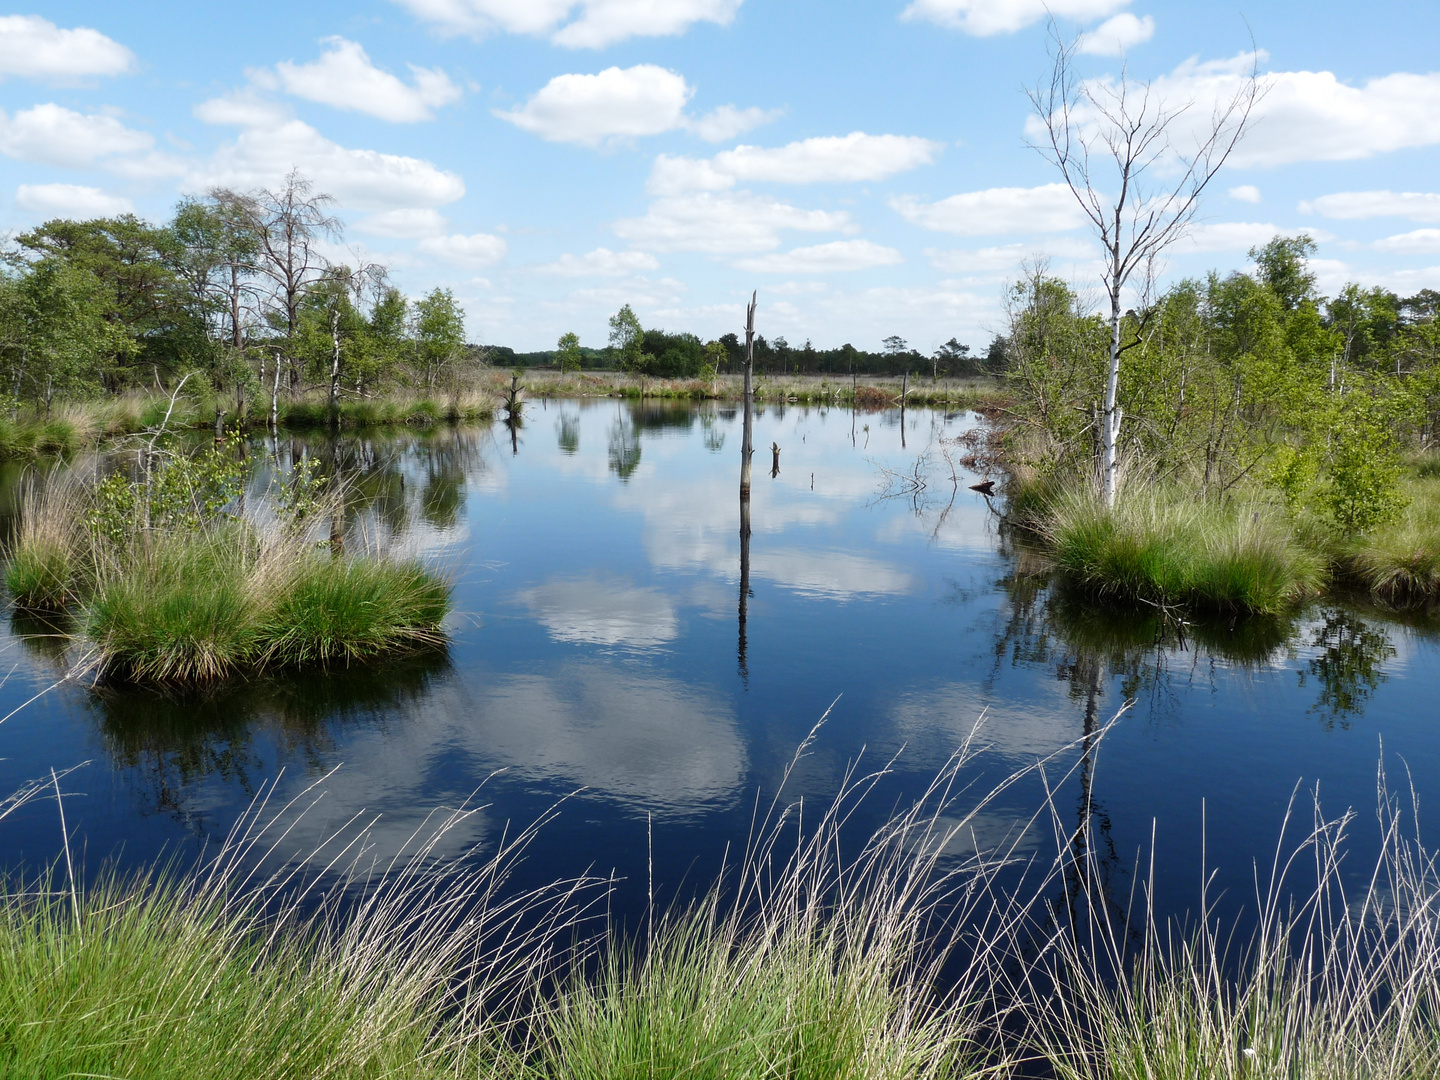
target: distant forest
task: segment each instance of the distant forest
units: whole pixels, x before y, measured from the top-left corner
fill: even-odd
[[[897,377],[906,372],[935,377],[962,377],[1001,373],[1005,363],[1004,340],[997,338],[986,351],[977,355],[953,338],[930,355],[911,348],[899,335],[885,339],[883,351],[871,352],[846,343],[838,347],[816,348],[809,339],[797,347],[782,336],[771,339],[757,334],[754,345],[755,371],[766,374],[884,375]],[[519,352],[504,346],[486,346],[487,360],[496,367],[566,367],[573,370],[605,370],[626,369],[655,377],[686,378],[706,374],[706,365],[714,363],[720,374],[740,371],[744,356],[744,343],[734,332],[709,343],[691,333],[646,328],[634,358],[627,358],[624,346]]]

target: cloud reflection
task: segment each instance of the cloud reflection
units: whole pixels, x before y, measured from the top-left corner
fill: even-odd
[[[510,767],[513,773],[552,785],[559,780],[587,788],[634,808],[674,816],[711,811],[734,801],[747,770],[747,756],[730,707],[704,691],[669,678],[589,663],[566,664],[550,675],[505,675],[484,691],[475,723],[467,726],[467,740],[477,757]]]
[[[679,622],[672,600],[656,588],[637,586],[619,579],[595,577],[552,580],[517,594],[516,600],[530,610],[554,640],[576,644],[653,648],[674,640],[679,635]]]

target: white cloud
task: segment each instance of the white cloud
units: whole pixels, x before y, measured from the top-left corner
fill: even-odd
[[[11,15],[0,17],[0,77],[9,76],[66,82],[86,77],[118,75],[133,70],[136,60],[132,51],[92,28],[63,29],[39,16]]]
[[[742,109],[727,104],[697,118],[684,111],[695,91],[679,74],[649,63],[626,68],[612,67],[593,75],[567,74],[553,78],[522,106],[509,111],[495,110],[493,114],[549,141],[572,142],[594,147],[604,143],[686,129],[709,141],[722,141],[780,116],[782,110]]]
[[[781,245],[781,229],[814,232],[850,232],[855,229],[847,213],[802,209],[771,198],[744,192],[718,194],[705,192],[685,196],[656,199],[644,218],[618,220],[614,226],[615,233],[635,245],[655,251],[696,251],[717,254],[742,254],[772,250]]]
[[[1402,217],[1421,222],[1440,222],[1440,193],[1403,192],[1399,193],[1383,190],[1336,193],[1301,202],[1299,206],[1300,213],[1315,214],[1332,219],[1357,220],[1384,217]]]
[[[496,111],[496,115],[548,140],[596,146],[610,139],[654,135],[685,126],[684,109],[694,91],[679,74],[648,63],[624,69],[614,66],[594,75],[566,74],[553,78],[524,105],[510,112]]]
[[[403,239],[431,237],[445,234],[448,224],[446,218],[433,208],[402,208],[368,215],[355,224],[354,229],[372,235]]]
[[[783,114],[781,109],[768,110],[757,107],[751,107],[743,110],[731,105],[724,105],[701,117],[690,120],[686,123],[686,128],[707,142],[722,142],[763,124],[771,122]]]
[[[794,249],[788,252],[770,254],[738,261],[736,265],[739,269],[761,273],[798,274],[851,271],[897,265],[905,261],[900,251],[865,240],[847,240]]]
[[[276,65],[276,75],[282,88],[292,95],[341,109],[357,111],[391,122],[413,122],[431,119],[433,109],[458,101],[463,93],[442,70],[410,66],[413,85],[404,82],[394,75],[375,67],[361,45],[338,36],[322,39],[327,48],[318,60],[305,64],[282,62]]]
[[[503,259],[509,247],[503,238],[488,234],[452,235],[422,238],[416,246],[418,250],[450,263],[464,266],[479,267],[491,265]]]
[[[397,0],[419,17],[447,32],[479,36],[499,31],[550,36],[552,41],[563,46],[599,48],[636,36],[669,36],[684,33],[692,24],[703,21],[727,26],[743,0]]]
[[[261,97],[249,89],[202,101],[193,108],[193,115],[204,123],[221,126],[261,127],[281,125],[291,118],[292,114],[286,107]]]
[[[16,194],[16,203],[20,208],[47,218],[59,217],[82,220],[100,217],[109,217],[133,212],[133,206],[129,199],[110,194],[93,187],[57,183],[37,185],[20,185]]]
[[[943,145],[920,137],[853,132],[845,136],[810,138],[773,149],[742,145],[706,160],[664,155],[657,156],[646,190],[655,195],[674,195],[692,191],[723,191],[743,181],[792,183],[876,181],[932,162]]]
[[[1004,187],[960,194],[932,203],[925,203],[912,196],[900,196],[890,200],[891,207],[912,223],[931,230],[978,236],[1020,232],[1037,233],[1064,231],[1084,225],[1085,219],[1072,193],[1064,183],[1054,183],[1031,188]]]
[[[618,277],[630,274],[657,270],[660,265],[655,256],[641,251],[617,252],[602,247],[583,255],[563,254],[555,262],[538,267],[539,272],[569,277],[585,277],[589,276]]]
[[[1071,238],[1053,238],[1037,244],[1017,243],[971,250],[954,249],[950,250],[929,249],[925,253],[934,267],[944,272],[978,275],[997,272],[1008,274],[1015,271],[1028,260],[1047,259],[1075,260],[1093,258],[1098,249],[1083,241]]]
[[[1259,187],[1252,185],[1240,185],[1229,189],[1227,193],[1231,199],[1248,203],[1257,204],[1263,200]]]
[[[1440,253],[1440,229],[1426,228],[1388,237],[1375,242],[1374,248],[1381,251],[1397,254],[1431,254]]]
[[[1239,222],[1193,224],[1177,242],[1175,250],[1179,252],[1206,252],[1247,251],[1251,248],[1264,245],[1276,236],[1295,232],[1270,223]],[[1308,230],[1309,234],[1318,241],[1333,239],[1331,234]]]
[[[153,147],[154,139],[148,134],[130,129],[113,116],[101,114],[85,115],[52,103],[38,105],[9,116],[0,110],[0,152],[20,160],[77,168],[86,167],[103,157],[144,152]]]
[[[978,36],[1012,33],[1052,16],[1084,21],[1107,16],[1125,6],[1130,0],[914,0],[902,13],[902,20],[922,19]]]
[[[313,181],[317,189],[334,195],[341,206],[378,212],[440,206],[462,198],[466,187],[459,176],[422,159],[340,146],[299,120],[289,119],[276,125],[260,124],[243,130],[234,142],[218,149],[209,162],[191,171],[186,183],[195,190],[218,185],[242,189],[276,185],[295,167]],[[245,123],[256,114],[221,106],[214,113]]]
[[[1268,90],[1254,108],[1251,130],[1230,158],[1233,166],[1274,166],[1298,162],[1357,160],[1396,150],[1440,144],[1440,72],[1422,75],[1395,72],[1354,86],[1341,82],[1332,71],[1269,72],[1262,78]],[[1155,98],[1175,104],[1192,103],[1170,131],[1181,147],[1207,131],[1214,108],[1236,96],[1248,77],[1255,57],[1245,52],[1231,59],[1203,62],[1192,58],[1150,84]],[[1037,135],[1038,119],[1031,116],[1026,131]],[[1262,50],[1257,57],[1262,64],[1267,56]]]
[[[1111,56],[1121,56],[1132,46],[1148,41],[1154,36],[1155,24],[1153,16],[1138,17],[1132,13],[1124,12],[1109,19],[1096,28],[1081,35],[1077,43],[1080,52],[1096,55]]]

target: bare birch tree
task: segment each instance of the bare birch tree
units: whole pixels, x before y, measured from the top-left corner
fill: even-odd
[[[1231,97],[1214,103],[1209,120],[1193,127],[1189,115],[1197,103],[1162,101],[1149,83],[1133,82],[1123,70],[1118,80],[1082,79],[1073,68],[1078,41],[1066,44],[1052,27],[1053,52],[1050,76],[1027,94],[1036,113],[1039,135],[1031,143],[1060,173],[1104,250],[1103,286],[1109,305],[1108,367],[1101,424],[1101,483],[1106,506],[1113,506],[1116,498],[1119,436],[1123,413],[1118,401],[1121,356],[1139,341],[1122,342],[1124,292],[1138,273],[1148,296],[1162,252],[1184,235],[1198,209],[1200,197],[1245,134],[1255,106],[1264,92],[1253,50],[1250,71]]]

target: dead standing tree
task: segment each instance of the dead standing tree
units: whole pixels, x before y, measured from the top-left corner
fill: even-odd
[[[1123,412],[1118,403],[1121,356],[1140,341],[1122,342],[1123,295],[1137,271],[1142,274],[1148,299],[1159,256],[1186,232],[1198,208],[1200,196],[1241,140],[1264,89],[1258,77],[1258,54],[1252,51],[1250,71],[1231,97],[1215,102],[1207,125],[1202,123],[1189,147],[1177,147],[1174,140],[1195,102],[1174,104],[1158,99],[1149,83],[1132,83],[1123,69],[1119,80],[1078,78],[1073,65],[1077,43],[1066,44],[1052,28],[1053,62],[1049,80],[1029,91],[1038,135],[1030,144],[1058,169],[1104,249],[1104,288],[1109,304],[1110,341],[1100,436],[1102,492],[1107,506],[1114,506],[1117,485],[1118,441]]]
[[[342,231],[341,223],[326,211],[335,199],[326,193],[315,193],[313,183],[293,169],[278,190],[264,190],[236,197],[245,210],[258,247],[254,270],[269,280],[278,314],[284,325],[292,389],[299,384],[299,365],[292,349],[305,291],[327,274],[331,264],[317,249],[318,242],[325,239],[338,240]]]

